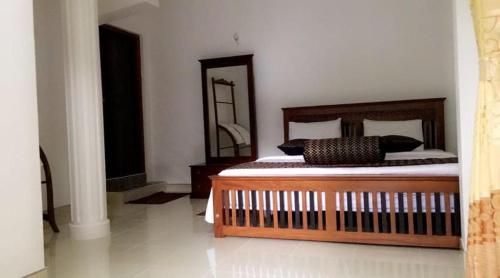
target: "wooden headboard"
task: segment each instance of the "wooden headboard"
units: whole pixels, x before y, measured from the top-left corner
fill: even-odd
[[[333,105],[283,108],[284,118],[284,138],[287,143],[289,139],[289,122],[315,122],[331,120],[342,118],[342,133],[344,137],[351,136],[363,136],[363,119],[378,120],[384,120],[389,121],[422,119],[423,125],[424,143],[425,149],[441,149],[445,150],[444,117],[444,104],[445,98],[435,98],[433,99],[405,100],[399,101],[361,103]]]

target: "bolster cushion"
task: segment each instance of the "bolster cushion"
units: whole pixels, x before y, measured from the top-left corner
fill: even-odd
[[[413,138],[404,136],[392,135],[387,136],[381,136],[381,147],[386,153],[403,152],[407,152],[412,151],[421,146],[423,142]]]
[[[305,144],[304,153],[304,158],[307,164],[322,165],[351,164],[360,164],[375,163],[384,161],[385,153],[381,148],[381,140],[379,136],[371,136],[367,137],[353,137],[339,138],[325,139],[307,140]]]
[[[293,139],[278,146],[278,148],[282,151],[287,155],[303,155],[304,151],[305,141],[306,143],[307,139]]]

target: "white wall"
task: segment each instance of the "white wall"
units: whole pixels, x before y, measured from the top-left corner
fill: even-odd
[[[446,97],[447,143],[449,150],[456,151],[456,125],[454,69],[453,12],[451,0],[407,0],[355,1],[325,0],[303,1],[298,0],[248,1],[240,0],[196,1],[162,0],[159,9],[117,21],[112,24],[143,34],[144,103],[148,165],[148,175],[154,179],[177,183],[189,182],[189,164],[204,162],[204,145],[200,66],[197,59],[248,53],[254,53],[257,120],[260,156],[280,153],[275,146],[282,144],[283,132],[281,107],[436,97]],[[233,39],[233,33],[239,33],[240,43],[236,44]]]
[[[37,110],[34,43],[33,14],[32,0],[4,1],[0,10],[0,33],[2,37],[0,48],[0,126],[2,133],[0,140],[0,266],[2,277],[20,277],[42,269],[44,265],[41,190],[39,166]]]
[[[99,22],[102,24],[107,23],[111,21],[116,20],[127,17],[131,15],[139,12],[143,12],[148,10],[153,9],[159,6],[159,0],[98,0],[99,18]]]
[[[159,6],[159,1],[157,0],[99,0],[98,2],[99,14],[105,14],[114,12],[118,10],[125,9],[132,6],[139,5],[143,3],[146,3],[150,5]]]
[[[69,162],[68,153],[67,138],[64,73],[61,10],[59,0],[34,0],[35,37],[36,47],[39,126],[40,144],[43,148],[49,160],[53,177],[54,197],[55,206],[58,207],[70,204],[69,170],[68,168]]]
[[[461,173],[460,180],[461,184],[462,206],[462,233],[465,237],[467,230],[469,194],[469,189],[471,178],[471,170],[473,143],[474,122],[476,109],[476,101],[479,72],[478,58],[470,7],[468,0],[455,0],[455,27],[456,59],[456,76],[457,98],[457,105],[458,109],[457,114],[459,126],[459,140],[458,145],[460,160]],[[464,239],[463,243],[467,243]]]

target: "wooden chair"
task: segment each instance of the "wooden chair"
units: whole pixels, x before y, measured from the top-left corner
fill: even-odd
[[[45,181],[40,182],[46,185],[47,211],[46,213],[43,213],[43,219],[49,223],[52,229],[56,233],[60,232],[57,226],[55,218],[54,206],[53,195],[53,190],[51,173],[49,163],[47,158],[42,148],[40,146],[40,158],[45,176]]]

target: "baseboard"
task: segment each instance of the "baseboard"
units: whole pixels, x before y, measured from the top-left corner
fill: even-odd
[[[121,192],[133,189],[137,187],[139,187],[147,183],[147,178],[146,173],[138,173],[140,174],[136,174],[127,176],[108,179],[106,181],[106,188],[108,192]]]
[[[48,271],[47,267],[44,267],[44,268],[31,274],[29,274],[26,276],[23,277],[25,278],[48,278]]]
[[[191,193],[191,185],[189,184],[163,184],[163,191],[169,193]]]

